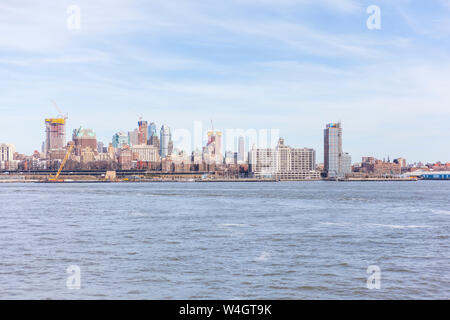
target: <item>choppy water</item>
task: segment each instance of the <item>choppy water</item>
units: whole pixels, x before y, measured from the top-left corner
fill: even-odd
[[[419,181],[415,182],[367,182],[203,183],[44,184],[0,184],[0,299],[90,299],[94,298],[145,299],[248,299],[407,299],[450,299],[450,182]],[[81,289],[66,288],[66,268],[75,264],[81,269]],[[366,284],[368,265],[377,265],[381,270],[381,289],[368,290]]]

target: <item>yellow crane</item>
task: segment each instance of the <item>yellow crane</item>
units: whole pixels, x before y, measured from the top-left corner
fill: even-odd
[[[69,147],[62,162],[61,163],[59,168],[55,177],[53,177],[50,175],[47,180],[47,181],[52,182],[64,182],[64,180],[58,180],[59,176],[65,165],[74,147],[74,143],[72,141],[70,144],[69,142]]]

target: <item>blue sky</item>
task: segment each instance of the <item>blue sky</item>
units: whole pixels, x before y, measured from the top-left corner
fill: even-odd
[[[318,161],[323,159],[323,129],[326,123],[341,120],[344,128],[344,149],[351,154],[354,162],[367,155],[392,158],[403,156],[409,161],[450,161],[450,155],[450,0],[427,1],[287,0],[173,1],[100,0],[44,1],[5,1],[0,2],[0,142],[13,143],[19,152],[29,154],[40,147],[44,137],[44,118],[57,115],[51,98],[69,115],[68,132],[81,125],[94,129],[100,141],[110,142],[112,135],[119,130],[133,130],[140,115],[147,120],[167,124],[172,128],[192,129],[194,121],[201,120],[206,128],[212,118],[216,128],[268,129],[277,128],[290,146],[316,148]],[[367,7],[374,4],[381,8],[381,30],[370,30],[366,27]],[[81,8],[81,30],[70,30],[66,27],[68,6],[74,4]]]

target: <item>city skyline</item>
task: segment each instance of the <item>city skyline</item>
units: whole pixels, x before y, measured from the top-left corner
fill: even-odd
[[[201,145],[194,146],[195,142],[199,142],[195,136],[195,129],[191,130],[177,128],[181,133],[185,132],[194,133],[186,140],[192,142],[192,148],[182,148],[187,145],[183,142],[179,145],[173,144],[171,148],[190,154],[203,148],[208,146],[210,142],[210,133],[215,131],[220,132],[221,135],[228,130],[232,133],[229,138],[233,138],[235,142],[229,142],[225,145],[220,142],[220,157],[224,157],[227,152],[240,152],[244,149],[246,155],[252,148],[252,141],[256,147],[266,147],[265,142],[260,145],[261,139],[260,133],[265,134],[262,138],[273,144],[267,147],[275,148],[278,143],[278,138],[285,138],[282,134],[272,137],[270,135],[270,129],[264,129],[260,132],[254,129],[230,128],[225,129],[203,128],[203,121],[197,121],[193,126],[200,124],[201,128]],[[149,143],[151,136],[150,132],[156,130],[158,141],[159,144],[163,130],[167,136],[167,143],[172,143],[172,134],[173,128],[163,122],[161,125],[157,122],[153,120],[147,121],[143,117],[139,117],[135,122],[135,127],[129,130],[116,130],[110,139],[102,140],[98,137],[95,129],[78,125],[72,130],[68,130],[75,136],[77,132],[84,130],[88,130],[95,135],[97,142],[103,144],[105,148],[111,143],[114,149],[123,144],[128,144],[129,146]],[[339,138],[341,146],[335,152],[349,158],[350,164],[360,163],[362,159],[369,157],[386,160],[393,159],[397,157],[408,159],[408,164],[423,163],[445,163],[450,160],[442,159],[428,161],[418,160],[410,160],[403,155],[395,154],[381,154],[381,156],[368,152],[359,158],[355,157],[349,152],[343,152],[342,143],[342,121],[324,123],[322,130],[322,145],[317,148],[305,143],[302,145],[297,145],[294,147],[309,147],[317,151],[324,151],[319,153],[316,157],[317,163],[326,163],[325,157],[327,145],[327,142],[323,140],[326,136],[325,132],[331,128],[338,127],[340,131]],[[0,141],[0,143],[10,144],[14,146],[16,152],[26,155],[32,155],[35,151],[46,153],[49,133],[48,130],[49,124],[58,125],[62,124],[66,127],[63,141],[58,137],[58,145],[63,145],[64,149],[71,140],[66,138],[67,134],[68,114],[59,116],[45,118],[45,127],[43,137],[40,148],[35,148],[31,153],[25,153],[18,149],[16,143],[9,141]],[[144,122],[145,124],[144,129],[147,143],[142,143],[141,132],[140,126]],[[159,155],[167,155],[167,145],[163,153],[162,145],[158,145]],[[257,136],[255,141],[245,133],[256,131]],[[132,134],[136,135],[134,143],[132,140]],[[244,133],[233,136],[238,132]],[[233,148],[226,148],[232,144]]]
[[[425,5],[404,1],[376,1],[381,10],[381,30],[369,30],[366,25],[368,1],[254,1],[237,3],[220,3],[210,4],[184,0],[173,4],[157,2],[146,4],[135,1],[99,1],[94,3],[74,2],[80,9],[80,28],[74,30],[67,27],[69,1],[22,4],[0,3],[0,70],[3,76],[0,80],[0,141],[15,144],[18,151],[27,154],[40,149],[40,141],[33,137],[42,131],[41,118],[55,113],[49,99],[56,100],[64,112],[69,114],[68,133],[82,125],[95,131],[100,141],[108,142],[116,131],[134,127],[138,116],[168,124],[171,128],[191,129],[193,121],[215,119],[216,128],[279,128],[281,135],[292,145],[322,150],[322,124],[341,120],[345,126],[345,150],[355,159],[370,155],[380,158],[402,156],[412,162],[449,161],[450,151],[446,146],[450,137],[447,120],[450,116],[449,69],[449,19],[450,7],[446,1],[428,1]],[[318,151],[318,161],[323,161],[322,153]]]

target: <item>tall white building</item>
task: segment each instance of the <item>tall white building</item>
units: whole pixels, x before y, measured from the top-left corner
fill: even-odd
[[[331,123],[327,124],[324,130],[324,171],[327,177],[335,178],[340,177],[345,177],[345,175],[351,173],[351,158],[349,154],[343,152],[342,143],[342,127],[340,122],[336,123]]]
[[[348,153],[343,153],[341,157],[341,172],[344,176],[351,173],[352,172],[352,168],[351,157]]]
[[[137,129],[132,130],[134,131],[129,131],[128,134],[128,139],[129,143],[131,146],[140,144],[139,143],[139,130]]]
[[[171,139],[171,133],[170,129],[167,125],[163,124],[161,128],[160,133],[160,154],[161,158],[165,158],[166,157],[171,153],[170,146],[172,142]]]
[[[12,144],[8,144],[2,143],[4,144],[0,144],[0,161],[13,161],[13,156],[15,152],[15,146]]]
[[[245,140],[243,136],[239,136],[238,141],[238,147],[237,162],[240,164],[244,163],[246,159],[245,154]]]
[[[0,145],[0,169],[5,170],[16,170],[17,168],[18,161],[14,161],[15,146],[12,144],[7,144],[3,143],[1,144]]]
[[[320,179],[320,173],[315,170],[315,150],[308,148],[292,148],[284,144],[284,140],[280,137],[278,144],[275,148],[259,148],[253,147],[249,154],[249,169],[253,177],[259,178],[263,177],[274,178],[281,180],[292,180],[315,179]]]

